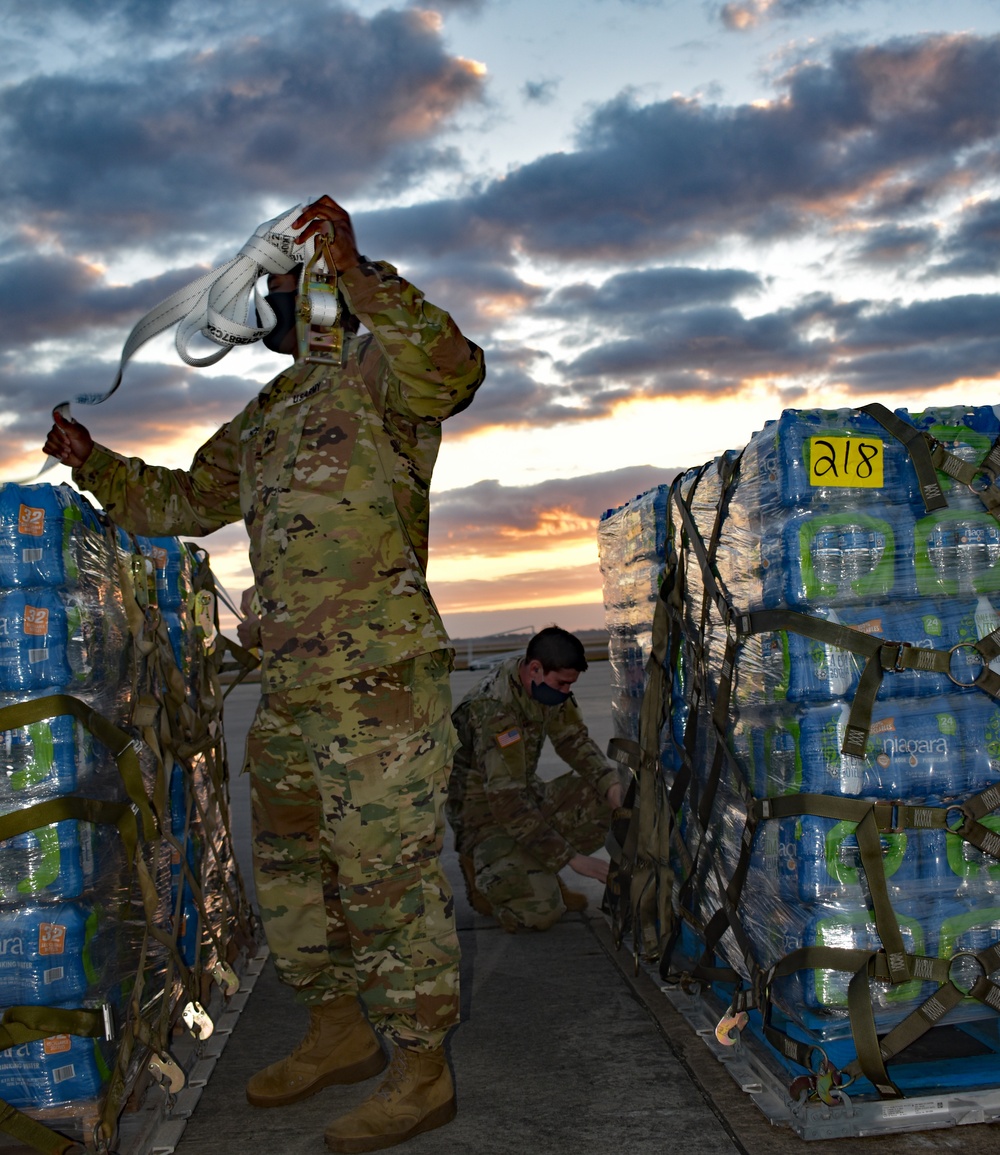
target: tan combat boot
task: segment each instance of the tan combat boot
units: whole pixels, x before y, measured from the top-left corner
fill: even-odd
[[[332,1123],[325,1133],[326,1145],[335,1153],[367,1152],[392,1146],[452,1121],[456,1113],[454,1086],[443,1047],[429,1051],[397,1047],[387,1075],[372,1095],[352,1111]]]
[[[469,903],[476,912],[489,917],[494,913],[490,903],[477,887],[475,879],[475,870],[473,858],[467,855],[459,855],[459,861],[465,883]]]
[[[310,1021],[306,1036],[291,1054],[252,1076],[246,1087],[247,1100],[256,1107],[276,1107],[295,1103],[330,1085],[355,1083],[371,1077],[384,1069],[386,1060],[378,1039],[364,1015],[356,996],[345,996],[334,1001],[310,1007]]]
[[[588,905],[587,895],[568,889],[561,879],[557,878],[558,883],[561,896],[565,907],[568,912],[581,912],[587,909]]]

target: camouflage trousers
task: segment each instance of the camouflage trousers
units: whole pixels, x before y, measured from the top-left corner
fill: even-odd
[[[543,930],[553,925],[565,911],[557,876],[532,855],[531,850],[498,826],[475,831],[472,853],[477,887],[493,908],[497,920],[507,929],[528,928]],[[603,846],[612,812],[593,786],[577,774],[570,772],[540,785],[539,807],[551,823],[579,853],[589,854]]]
[[[459,948],[454,923],[452,893],[440,865],[446,780],[456,741],[451,721],[450,654],[439,651],[390,667],[345,680],[263,696],[248,738],[247,767],[251,775],[255,884],[268,942],[280,978],[308,1005],[359,993],[374,1026],[401,1046],[438,1047],[459,1014]]]

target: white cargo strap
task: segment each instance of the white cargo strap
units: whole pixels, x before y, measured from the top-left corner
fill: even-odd
[[[182,361],[191,366],[202,367],[216,363],[236,345],[251,344],[270,332],[276,322],[273,310],[257,289],[257,282],[263,274],[288,272],[310,255],[312,245],[297,246],[290,224],[302,211],[302,205],[297,205],[281,215],[260,225],[236,257],[211,271],[169,297],[151,310],[135,325],[125,343],[115,381],[107,392],[83,394],[74,399],[77,403],[90,405],[102,403],[118,389],[127,362],[142,345],[174,324],[178,325],[175,344]],[[222,348],[216,352],[198,358],[190,352],[190,342],[198,332]],[[251,292],[262,324],[256,328],[247,324]]]
[[[97,405],[109,398],[120,385],[126,364],[136,351],[148,341],[173,325],[178,324],[175,344],[182,361],[196,368],[216,363],[235,346],[254,343],[272,330],[276,323],[276,316],[264,296],[256,288],[261,275],[287,272],[312,258],[315,246],[312,237],[300,246],[290,225],[303,211],[300,203],[276,217],[261,224],[233,259],[207,273],[163,301],[147,313],[133,328],[125,342],[115,380],[107,391],[78,394],[71,401],[84,405]],[[189,350],[190,342],[197,332],[221,347],[217,352],[196,358]],[[50,456],[35,477],[19,479],[21,484],[36,480],[59,462]],[[247,324],[251,292],[261,324],[256,327]],[[69,400],[54,407],[65,419],[72,420]],[[317,324],[334,323],[324,315]]]

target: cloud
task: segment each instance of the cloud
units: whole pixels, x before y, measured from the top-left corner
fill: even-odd
[[[858,0],[736,0],[719,6],[717,15],[723,26],[732,31],[748,31],[764,23],[779,20],[795,19],[844,8],[855,9],[859,7]]]
[[[134,362],[128,368],[124,385],[108,402],[96,407],[75,406],[73,415],[89,428],[97,440],[129,455],[140,455],[154,463],[187,465],[196,446],[219,426],[239,412],[261,386],[243,376],[210,376],[180,365]],[[0,446],[0,476],[20,476],[36,460],[41,463],[41,446],[51,423],[51,407],[82,392],[104,392],[112,384],[116,367],[103,359],[79,357],[47,370],[27,367],[17,358],[9,357],[0,363],[0,395],[5,418]]]
[[[994,380],[1000,371],[1000,295],[969,295],[903,304],[896,302],[836,302],[828,296],[816,295],[791,308],[748,318],[733,308],[712,307],[671,314],[656,325],[645,324],[634,337],[600,344],[560,367],[565,377],[581,383],[589,396],[592,412],[602,406],[601,386],[612,384],[604,403],[610,407],[621,399],[620,385],[627,382],[626,397],[681,396],[693,389],[703,394],[737,394],[751,378],[768,378],[777,383],[783,377],[820,389],[825,384],[841,383],[860,395],[881,391],[936,389],[964,379]]]
[[[935,389],[961,379],[993,380],[1000,374],[1000,295],[968,295],[899,305],[871,307],[863,311],[838,334],[837,351],[829,372],[857,391],[918,391]]]
[[[411,0],[412,6],[424,8],[428,7],[444,13],[453,12],[477,14],[484,9],[486,0],[430,0],[429,4],[421,0]]]
[[[433,494],[430,533],[432,555],[508,556],[512,553],[551,549],[570,541],[595,540],[598,519],[604,510],[617,507],[636,495],[671,479],[676,470],[663,470],[648,466],[637,466],[568,479],[552,479],[526,486],[507,486],[496,480],[481,481],[471,486]]]
[[[522,95],[527,103],[549,104],[554,100],[560,83],[558,79],[544,79],[536,81],[527,81],[522,88]]]
[[[94,0],[50,0],[44,7],[44,15],[37,11],[5,12],[5,18],[20,27],[37,28],[48,23],[54,15],[63,18],[68,15],[88,24],[112,25],[122,24],[128,27],[130,33],[151,34],[169,24],[169,19],[175,11],[183,6],[182,0],[101,0],[100,5],[95,5]]]
[[[493,343],[487,349],[487,375],[471,407],[447,422],[449,436],[463,436],[485,427],[525,424],[537,426],[558,424],[568,416],[565,407],[558,402],[566,393],[558,387],[538,380],[533,374],[549,363],[549,355],[517,343]]]
[[[985,199],[966,208],[961,214],[958,226],[943,248],[944,262],[934,268],[934,272],[944,275],[995,275],[1000,267],[1000,199]]]
[[[933,226],[911,226],[888,223],[874,228],[864,233],[861,240],[854,250],[855,259],[862,264],[906,265],[926,260],[932,256],[939,239],[939,230]]]
[[[610,417],[618,407],[640,399],[737,397],[748,388],[769,387],[782,406],[837,384],[860,398],[908,387],[933,390],[963,379],[992,380],[1000,373],[1000,295],[966,295],[908,303],[860,299],[841,301],[826,293],[807,294],[790,306],[749,314],[727,300],[762,290],[761,279],[742,270],[668,269],[619,274],[598,285],[577,282],[556,290],[534,307],[534,315],[565,325],[567,357],[560,359],[524,343],[492,337],[487,341],[487,377],[472,407],[449,423],[449,436],[468,436],[490,427],[556,428]],[[882,243],[901,245],[916,238],[882,235]]]
[[[75,334],[85,334],[84,339],[90,339],[96,331],[113,327],[127,330],[148,310],[208,271],[206,266],[177,269],[127,285],[109,285],[100,269],[77,258],[61,258],[23,253],[0,263],[0,309],[5,319],[4,348],[14,349]]]
[[[601,601],[601,577],[596,565],[554,567],[546,570],[504,575],[487,580],[471,579],[460,581],[434,581],[432,592],[437,605],[443,615],[495,610],[501,608],[530,610],[543,607],[548,609],[562,602],[563,607],[576,603]]]
[[[682,267],[657,267],[613,275],[598,285],[587,282],[578,282],[557,290],[537,311],[547,315],[598,317],[617,320],[624,317],[634,317],[711,302],[728,302],[739,296],[759,292],[764,285],[758,274],[738,269],[707,269]]]
[[[227,6],[226,17],[238,21],[230,30],[163,54],[132,55],[128,41],[119,42],[116,57],[68,72],[38,73],[0,91],[0,193],[21,225],[58,233],[68,242],[107,252],[127,244],[175,252],[180,239],[236,232],[247,236],[262,216],[263,198],[293,204],[311,190],[345,196],[381,181],[395,182],[397,193],[433,167],[455,165],[455,153],[434,143],[453,115],[483,93],[481,68],[447,53],[437,23],[425,12],[385,9],[366,19],[344,7],[309,1],[289,8],[269,6],[262,36]]]
[[[580,129],[575,149],[543,156],[460,198],[371,214],[370,226],[391,251],[427,254],[489,247],[501,262],[519,253],[562,260],[615,261],[715,249],[734,233],[756,241],[768,241],[855,220],[883,223],[885,216],[925,208],[938,196],[986,172],[1000,146],[1000,37],[942,35],[834,50],[828,61],[804,61],[780,78],[776,98],[769,102],[720,107],[681,97],[642,105],[628,91],[598,107]]]

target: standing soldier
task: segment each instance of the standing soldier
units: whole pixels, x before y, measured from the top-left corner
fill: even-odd
[[[605,839],[612,811],[622,803],[618,771],[609,765],[588,733],[570,689],[587,666],[583,644],[573,635],[553,625],[531,638],[524,658],[513,657],[501,663],[466,695],[452,715],[460,740],[449,785],[448,811],[471,904],[481,913],[494,915],[506,931],[543,930],[554,924],[566,910],[584,910],[587,898],[565,888],[557,874],[567,864],[576,873],[606,882],[609,863],[592,855]],[[545,783],[535,773],[546,736],[572,771]]]
[[[302,355],[199,449],[188,471],[150,466],[95,444],[86,429],[57,415],[44,450],[73,468],[75,482],[94,493],[111,517],[128,531],[149,536],[205,534],[244,518],[260,613],[263,694],[248,740],[254,831],[254,874],[268,943],[279,975],[310,1009],[309,1030],[295,1051],[252,1077],[247,1098],[257,1107],[292,1104],[331,1084],[358,1082],[383,1070],[385,1058],[373,1025],[391,1046],[389,1074],[371,1097],[327,1128],[326,1142],[334,1152],[385,1148],[449,1121],[455,1114],[454,1088],[442,1043],[458,1017],[458,947],[450,889],[440,865],[446,778],[456,740],[450,719],[450,646],[426,583],[429,488],[444,419],[468,405],[484,376],[482,352],[392,267],[360,256],[348,212],[324,195],[292,221],[298,246],[317,236],[335,267],[345,335],[340,353],[315,360]],[[296,353],[299,277],[279,271],[268,278],[269,303],[278,319],[265,341],[275,351]]]

